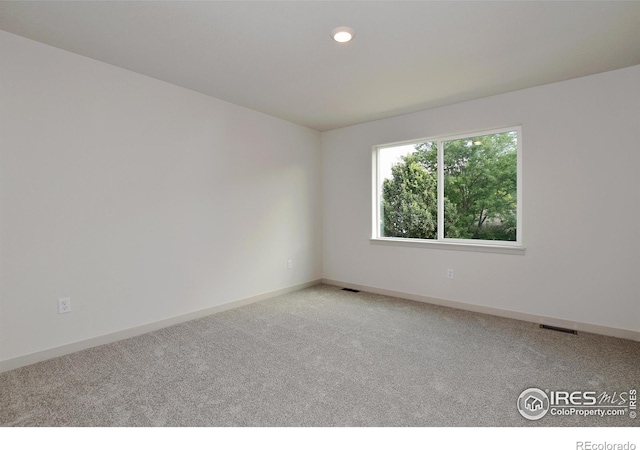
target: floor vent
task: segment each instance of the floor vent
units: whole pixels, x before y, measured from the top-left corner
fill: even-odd
[[[348,288],[342,288],[343,291],[352,292],[352,293],[356,293],[360,292],[359,290]]]
[[[569,329],[558,327],[547,325],[542,324],[541,323],[540,328],[550,330],[566,333],[571,334],[577,335],[577,331]]]

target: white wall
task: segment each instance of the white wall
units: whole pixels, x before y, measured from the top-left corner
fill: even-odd
[[[630,68],[463,103],[323,133],[323,278],[382,289],[581,323],[626,330],[640,331],[640,150],[640,65]],[[370,243],[371,217],[371,149],[373,145],[432,136],[508,126],[522,124],[523,162],[523,245],[527,248],[524,256],[376,245]],[[455,280],[446,279],[446,268],[455,269]]]
[[[0,361],[33,353],[315,280],[321,278],[321,172],[320,133],[131,72],[0,31],[0,254]],[[57,314],[57,298],[72,297],[72,313]],[[294,270],[287,270],[286,259],[294,259]]]

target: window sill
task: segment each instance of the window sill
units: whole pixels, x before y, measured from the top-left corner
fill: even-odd
[[[525,247],[517,245],[502,245],[498,244],[474,243],[449,242],[445,241],[432,241],[420,239],[390,238],[371,238],[370,241],[372,244],[381,245],[402,246],[424,248],[431,248],[443,250],[469,251],[473,252],[496,253],[518,255],[525,255]]]

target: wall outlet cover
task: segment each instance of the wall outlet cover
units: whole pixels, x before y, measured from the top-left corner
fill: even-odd
[[[71,311],[71,298],[67,297],[68,298],[61,298],[58,300],[58,304],[59,314],[67,313]]]

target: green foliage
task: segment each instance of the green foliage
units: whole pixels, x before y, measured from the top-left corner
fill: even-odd
[[[437,194],[436,185],[437,179],[422,166],[414,153],[403,157],[403,163],[394,165],[392,169],[392,179],[383,181],[383,198],[382,203],[384,236],[393,237],[416,238],[437,238]]]
[[[442,142],[444,146],[445,237],[454,238],[515,241],[516,236],[517,162],[517,136],[515,132],[502,133]],[[383,236],[431,239],[437,237],[437,142],[426,142],[415,145],[415,152],[403,157],[401,162],[393,166],[391,179],[383,181]]]

